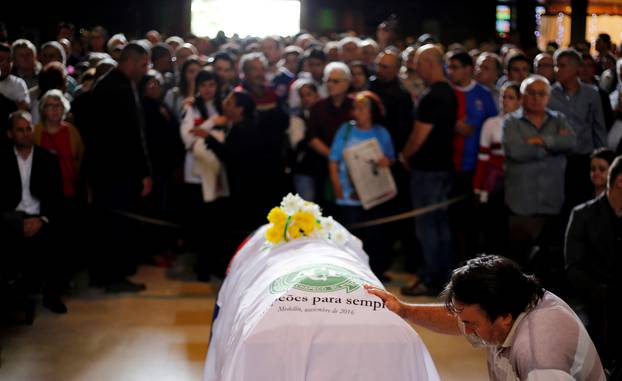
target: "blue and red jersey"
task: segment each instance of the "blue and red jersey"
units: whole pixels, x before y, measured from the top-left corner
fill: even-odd
[[[463,88],[457,87],[454,88],[458,101],[458,120],[463,119],[465,123],[475,128],[471,135],[466,136],[456,133],[453,141],[454,155],[453,159],[455,171],[474,171],[476,166],[482,127],[485,120],[498,114],[496,106],[490,91],[474,81],[469,85]]]

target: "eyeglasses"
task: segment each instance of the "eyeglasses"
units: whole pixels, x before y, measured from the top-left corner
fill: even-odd
[[[548,91],[545,90],[537,91],[529,89],[527,90],[526,91],[526,95],[528,95],[532,97],[537,97],[535,96],[541,97],[545,97],[549,95]]]
[[[325,81],[328,83],[337,84],[341,82],[345,82],[346,80],[347,79],[337,78],[330,78]]]

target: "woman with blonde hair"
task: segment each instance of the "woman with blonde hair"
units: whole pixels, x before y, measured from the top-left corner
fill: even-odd
[[[35,144],[40,146],[57,155],[61,169],[63,184],[63,191],[66,198],[74,198],[77,193],[77,188],[81,165],[84,152],[84,147],[82,139],[76,128],[64,120],[70,108],[69,101],[66,99],[61,90],[54,89],[46,92],[39,101],[40,123],[36,124],[34,128],[34,134]]]
[[[53,89],[47,91],[41,98],[39,102],[40,122],[34,126],[34,140],[37,145],[53,153],[57,156],[62,179],[63,198],[60,202],[59,207],[62,211],[59,217],[58,227],[55,231],[57,242],[63,242],[62,248],[65,254],[63,258],[58,258],[58,266],[59,276],[66,280],[70,279],[72,273],[86,265],[84,256],[80,253],[87,245],[87,231],[84,223],[85,219],[86,187],[81,180],[80,172],[84,151],[84,145],[78,130],[71,124],[64,120],[70,109],[70,104],[61,90]]]

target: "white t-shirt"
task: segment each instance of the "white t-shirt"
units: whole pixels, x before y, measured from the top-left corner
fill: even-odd
[[[480,152],[477,157],[481,160],[488,160],[491,154],[502,156],[504,156],[504,152],[502,143],[503,133],[503,128],[502,128],[505,115],[500,115],[489,118],[484,122],[480,138]],[[486,148],[483,151],[481,148]]]
[[[15,102],[19,102],[24,101],[30,105],[30,99],[27,86],[24,80],[14,75],[10,75],[0,82],[0,94],[4,95],[7,98]]]
[[[605,376],[598,353],[585,328],[577,316],[563,300],[550,292],[546,292],[541,300],[531,309],[519,315],[505,341],[501,346],[489,350],[487,359],[490,379],[496,381],[518,380],[535,381],[605,381]]]

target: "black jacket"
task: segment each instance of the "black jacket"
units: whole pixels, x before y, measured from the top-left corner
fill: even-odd
[[[63,198],[63,188],[59,162],[55,155],[39,147],[34,146],[30,185],[31,195],[40,201],[40,215],[47,217],[51,224],[57,219],[61,202]],[[17,159],[12,145],[0,149],[0,175],[2,179],[2,186],[0,186],[0,212],[5,223],[13,215],[22,198],[22,191],[21,178]]]
[[[607,295],[615,295],[616,290],[620,290],[622,274],[622,218],[616,216],[605,193],[595,199],[574,208],[571,214],[566,233],[565,246],[565,263],[568,279],[578,295],[587,302],[596,303],[606,302]]]
[[[412,130],[414,121],[413,110],[414,107],[411,96],[407,90],[403,87],[397,78],[388,82],[381,81],[377,78],[372,78],[370,81],[369,89],[378,95],[382,101],[385,108],[385,116],[383,124],[387,129],[392,137],[395,148],[397,152],[401,151],[408,139]]]
[[[91,113],[90,117],[86,157],[89,174],[89,180],[92,186],[95,202],[102,196],[107,199],[113,198],[125,202],[138,197],[142,188],[142,179],[150,175],[150,170],[144,134],[144,118],[140,103],[129,79],[118,69],[114,69],[98,80],[94,87],[89,101]]]
[[[249,225],[262,223],[265,219],[265,215],[288,191],[282,158],[280,154],[282,131],[278,124],[262,125],[252,119],[240,122],[230,127],[225,142],[221,143],[210,135],[205,141],[207,145],[225,165],[231,196],[238,214]]]

